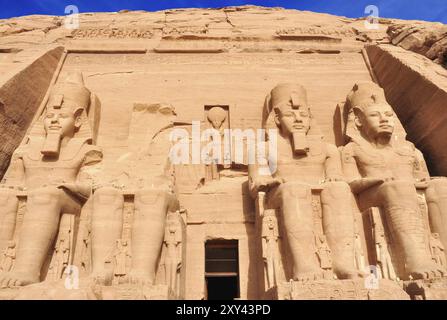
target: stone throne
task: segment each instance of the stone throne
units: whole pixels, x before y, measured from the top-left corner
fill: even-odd
[[[370,271],[374,273],[376,278],[395,281],[403,286],[412,299],[430,299],[445,298],[446,291],[440,283],[445,283],[444,272],[445,266],[445,244],[441,241],[445,232],[445,219],[439,205],[445,197],[443,192],[445,180],[443,177],[430,177],[422,153],[415,148],[413,144],[406,140],[406,133],[397,116],[393,115],[394,130],[388,144],[400,155],[407,156],[413,168],[414,181],[407,182],[415,186],[415,209],[420,220],[420,227],[425,243],[425,250],[434,263],[436,269],[432,272],[426,272],[425,276],[418,279],[406,270],[406,256],[400,245],[396,228],[396,222],[389,222],[395,218],[390,218],[384,207],[375,205],[368,194],[372,189],[356,193],[356,202],[363,224],[366,241]],[[350,146],[354,143],[365,148],[365,136],[360,131],[354,109],[359,105],[367,106],[373,104],[389,106],[386,100],[383,90],[375,84],[370,82],[356,84],[345,102],[337,106],[342,112],[342,128],[346,146],[340,147],[343,165],[352,161],[352,151]],[[376,161],[380,153],[376,155],[369,155],[371,161]],[[395,180],[401,177],[392,178],[391,183]],[[419,232],[416,226],[414,232]],[[403,164],[396,163],[396,167]],[[351,179],[348,173],[347,180]],[[431,212],[430,208],[435,208]]]
[[[20,241],[19,237],[22,227],[23,218],[27,213],[27,206],[29,191],[24,182],[25,177],[18,178],[15,164],[26,152],[34,161],[41,156],[39,151],[45,140],[46,134],[44,127],[44,119],[48,110],[56,106],[60,107],[63,101],[74,101],[84,94],[90,96],[83,98],[89,102],[83,107],[80,116],[80,128],[70,140],[72,153],[61,157],[61,161],[69,162],[71,157],[76,157],[80,148],[91,149],[85,156],[84,164],[96,164],[102,157],[101,151],[94,147],[96,143],[101,111],[101,105],[97,96],[89,91],[85,91],[82,73],[78,72],[73,72],[51,89],[48,99],[40,110],[22,142],[13,155],[10,166],[4,176],[1,185],[11,189],[17,199],[15,208],[7,218],[2,221],[1,249],[3,250],[4,240],[8,240],[16,249]],[[51,246],[41,270],[40,281],[61,279],[63,274],[69,266],[73,265],[76,238],[79,230],[79,223],[83,208],[81,206],[81,213],[77,214],[61,212],[57,234]],[[80,174],[88,180],[92,169],[85,167]],[[13,262],[8,269],[13,270]],[[77,101],[81,107],[81,102]],[[1,270],[5,272],[10,270]]]

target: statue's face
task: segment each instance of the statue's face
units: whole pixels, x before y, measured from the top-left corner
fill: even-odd
[[[394,130],[395,122],[394,113],[391,107],[387,104],[374,104],[365,108],[358,117],[358,124],[360,124],[361,130],[366,133],[368,137],[372,138],[376,138],[382,135],[387,136],[391,136]]]
[[[44,121],[45,132],[57,132],[63,137],[72,137],[79,122],[79,117],[75,117],[74,113],[72,112],[70,108],[66,108],[62,107],[61,109],[49,109],[46,114]]]
[[[308,109],[303,108],[293,109],[290,104],[288,107],[280,107],[279,111],[278,120],[281,131],[287,135],[292,134],[296,132],[300,132],[307,133],[310,128],[310,115]]]

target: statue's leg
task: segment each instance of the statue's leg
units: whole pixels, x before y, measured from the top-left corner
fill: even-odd
[[[81,206],[73,199],[62,190],[55,187],[45,187],[31,191],[28,195],[27,204],[27,211],[24,216],[18,241],[16,259],[13,270],[0,277],[0,282],[3,287],[22,286],[40,281],[41,269],[50,249],[52,248],[58,230],[61,212],[78,213]]]
[[[411,276],[415,279],[434,277],[440,276],[445,273],[437,267],[432,260],[429,252],[427,232],[423,218],[419,208],[416,190],[414,186],[407,181],[394,181],[387,182],[378,187],[378,203],[381,204],[385,212],[385,219],[396,245],[395,249],[403,251],[405,259],[406,276]]]
[[[425,193],[428,208],[430,224],[432,231],[439,234],[442,243],[445,248],[447,248],[447,179],[443,178],[440,178],[429,181],[429,185]]]
[[[311,189],[307,186],[295,183],[283,183],[269,195],[269,201],[273,206],[281,208],[287,242],[288,242],[293,260],[293,280],[313,280],[322,278],[322,271],[318,264],[316,256],[313,213],[311,205]]]
[[[94,281],[103,284],[109,284],[113,277],[113,270],[107,270],[105,263],[107,259],[112,259],[111,255],[116,246],[116,240],[120,239],[122,234],[124,198],[120,191],[111,187],[105,187],[95,191],[93,198],[92,231],[92,277]]]
[[[136,192],[135,197],[135,210],[132,228],[132,261],[130,275],[130,280],[132,283],[149,284],[154,284],[158,259],[160,254],[165,230],[165,224],[166,216],[168,211],[174,211],[178,209],[178,203],[174,195],[168,191],[155,189],[144,189]]]
[[[18,209],[18,205],[19,201],[14,190],[7,188],[0,188],[0,253],[7,246],[7,242],[13,238],[14,234],[17,213]]]
[[[325,184],[324,188],[321,194],[321,201],[323,209],[323,229],[328,241],[328,244],[332,252],[333,269],[339,279],[355,278],[363,275],[363,273],[355,268],[354,247],[354,214],[353,216],[351,197],[352,197],[350,187],[344,182],[330,182]]]

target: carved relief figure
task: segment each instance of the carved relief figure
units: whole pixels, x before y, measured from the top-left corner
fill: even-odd
[[[2,258],[0,266],[0,270],[6,272],[10,271],[13,266],[16,254],[16,246],[15,241],[9,241],[6,248],[3,250],[2,254]]]
[[[91,135],[87,134],[90,129],[88,122],[87,115],[91,97],[90,91],[84,86],[81,73],[73,73],[65,81],[55,85],[51,92],[43,120],[36,123],[36,129],[43,131],[42,136],[30,134],[28,142],[17,149],[11,163],[5,183],[18,188],[25,188],[27,193],[27,211],[23,219],[19,237],[14,268],[9,272],[0,273],[0,285],[9,287],[26,285],[40,281],[42,266],[57,234],[61,214],[78,214],[82,205],[91,193],[91,187],[87,173],[84,169],[88,166],[99,162],[102,158],[102,153],[97,147],[92,145]],[[0,205],[0,217],[9,217],[15,204],[10,190],[2,198],[5,202]],[[10,236],[11,230],[5,231]],[[13,223],[5,225],[10,228]]]
[[[331,270],[332,266],[331,251],[327,243],[326,238],[324,235],[320,235],[316,237],[317,244],[316,245],[317,249],[317,253],[318,259],[320,263],[320,266],[325,272],[326,273]]]
[[[222,146],[221,154],[214,155],[210,153],[208,156],[211,160],[211,163],[206,165],[206,180],[208,181],[212,180],[219,179],[219,167],[228,168],[231,166],[223,163],[231,160],[230,146],[228,146],[226,151],[224,146]],[[208,110],[207,115],[207,120],[211,127],[212,128],[218,131],[222,143],[225,143],[224,136],[224,129],[228,129],[224,125],[227,119],[227,111],[223,108],[219,106],[214,106]]]
[[[339,153],[335,146],[324,142],[318,131],[307,100],[306,90],[302,86],[293,84],[280,84],[272,90],[266,101],[263,117],[263,128],[278,128],[280,133],[278,137],[277,169],[269,175],[260,175],[259,165],[249,165],[250,190],[255,198],[259,191],[266,191],[266,208],[280,208],[284,224],[285,232],[293,260],[293,280],[314,280],[322,277],[322,271],[317,261],[314,234],[314,224],[312,208],[312,190],[321,190],[321,200],[323,212],[323,228],[333,255],[332,260],[333,270],[340,279],[357,277],[362,274],[354,268],[354,253],[353,248],[354,236],[353,215],[351,207],[351,193],[348,185],[343,181]],[[276,159],[268,159],[269,171]]]
[[[69,239],[65,238],[67,237],[62,236],[58,241],[58,242],[55,249],[55,263],[56,267],[54,268],[55,270],[55,279],[61,279],[64,272],[69,263],[70,247]]]
[[[385,279],[396,280],[396,275],[392,261],[390,251],[390,247],[389,242],[386,237],[385,233],[380,216],[380,212],[377,210],[371,210],[371,217],[373,228],[373,236],[375,248],[377,265],[379,266],[380,276]]]
[[[415,279],[441,276],[446,272],[433,263],[428,248],[428,237],[423,218],[419,208],[418,199],[416,188],[427,188],[426,194],[429,204],[429,214],[437,216],[434,229],[443,234],[445,225],[441,221],[445,216],[439,202],[444,195],[445,179],[430,180],[422,154],[408,141],[398,141],[393,135],[396,119],[392,108],[386,101],[383,90],[374,83],[361,83],[355,85],[347,99],[346,107],[354,112],[353,131],[358,133],[351,135],[351,142],[344,147],[342,153],[344,170],[352,190],[357,195],[362,210],[371,207],[380,207],[384,212],[384,222],[392,234],[393,244],[404,256],[404,264],[406,268],[406,275],[398,275],[402,278],[410,276]],[[380,246],[383,247],[387,244],[381,240]],[[379,234],[377,240],[382,238]]]
[[[278,223],[276,216],[276,213],[274,209],[269,209],[264,211],[262,222],[262,235],[263,255],[265,266],[266,273],[267,277],[267,285],[269,289],[277,284],[277,274],[279,266],[278,247],[278,240],[279,236]]]
[[[354,236],[354,252],[355,262],[357,269],[361,270],[365,270],[365,258],[363,250],[361,241],[360,234],[356,232]]]
[[[435,233],[431,234],[430,244],[430,248],[432,256],[433,259],[436,264],[445,268],[446,266],[446,262],[445,249],[443,245],[440,240],[439,234]]]
[[[115,277],[114,281],[119,284],[124,282],[124,278],[126,277],[127,273],[127,265],[128,260],[131,256],[129,252],[127,241],[120,239],[116,241],[116,248],[112,255],[114,259],[114,277]]]
[[[167,283],[169,287],[175,292],[177,287],[177,278],[178,272],[182,262],[181,257],[182,231],[180,220],[181,218],[178,212],[173,212],[168,214],[166,223],[164,241],[166,247],[165,264],[165,272],[167,279]]]

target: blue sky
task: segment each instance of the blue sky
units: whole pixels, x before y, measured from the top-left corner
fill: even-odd
[[[80,12],[107,11],[118,11],[123,9],[142,10],[152,11],[173,8],[200,7],[218,7],[249,4],[268,6],[277,6],[302,10],[308,10],[352,17],[366,16],[364,12],[367,5],[376,5],[379,9],[379,16],[407,19],[415,19],[433,21],[447,22],[447,0],[251,0],[247,1],[241,0],[201,0],[197,1],[185,0],[130,0],[126,1],[112,0],[0,0],[0,18],[6,18],[34,14],[40,14],[63,15],[66,5],[76,5]]]

